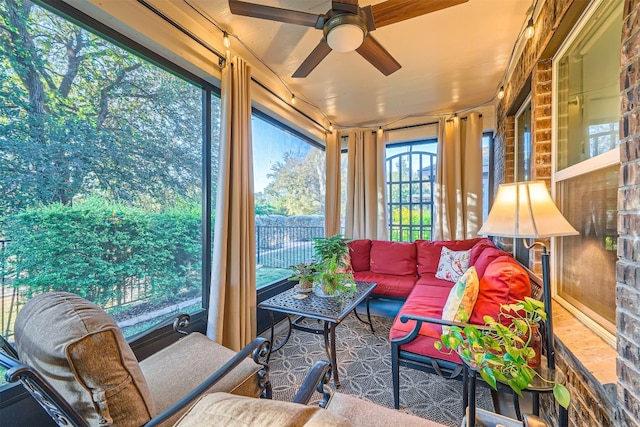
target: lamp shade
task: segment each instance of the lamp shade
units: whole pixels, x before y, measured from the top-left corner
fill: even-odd
[[[543,181],[530,181],[510,184],[500,184],[496,196],[487,219],[479,231],[479,235],[528,238],[534,238],[573,235],[579,234],[563,216],[554,203]]]

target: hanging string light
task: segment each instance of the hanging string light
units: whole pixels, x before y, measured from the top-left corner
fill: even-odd
[[[225,48],[229,49],[231,44],[229,36],[227,32],[225,30],[223,33],[223,44]]]
[[[502,99],[503,99],[505,95],[504,86],[501,86],[497,94],[497,98],[501,100]]]
[[[535,32],[533,17],[531,17],[528,22],[527,26],[524,32],[524,36],[526,39],[530,39],[534,36]]]

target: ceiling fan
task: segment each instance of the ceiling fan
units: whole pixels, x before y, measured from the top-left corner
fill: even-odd
[[[387,76],[400,69],[401,66],[382,45],[371,36],[371,32],[378,28],[467,2],[469,0],[390,0],[364,7],[360,7],[357,0],[332,0],[332,8],[325,14],[318,15],[300,11],[279,8],[235,0],[229,0],[229,6],[232,14],[252,17],[312,27],[323,30],[323,38],[291,77],[298,78],[306,77],[332,50],[347,52],[355,50],[382,73]]]

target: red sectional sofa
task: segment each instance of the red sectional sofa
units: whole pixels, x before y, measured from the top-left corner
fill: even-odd
[[[391,328],[392,362],[395,408],[399,407],[399,365],[434,373],[451,378],[458,378],[461,374],[461,361],[455,353],[447,354],[435,349],[434,342],[438,340],[442,332],[442,311],[454,282],[435,278],[443,246],[456,252],[470,250],[469,266],[475,266],[479,281],[479,293],[469,323],[483,324],[483,316],[488,315],[496,317],[502,304],[515,302],[531,295],[531,284],[527,271],[509,254],[497,248],[490,239],[483,238],[465,240],[445,241],[431,241],[419,240],[412,243],[405,243],[373,240],[355,240],[348,243],[351,248],[351,263],[355,280],[377,282],[373,295],[406,299]]]

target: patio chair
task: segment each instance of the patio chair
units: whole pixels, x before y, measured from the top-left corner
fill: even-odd
[[[104,425],[131,426],[172,425],[195,399],[205,393],[218,391],[253,397],[272,397],[266,361],[270,346],[267,340],[258,338],[237,353],[222,346],[196,332],[188,334],[171,345],[139,362],[112,317],[96,305],[74,294],[60,292],[41,294],[31,299],[18,314],[15,327],[17,352],[7,351],[0,353],[0,363],[8,369],[6,376],[9,382],[20,381],[59,425]],[[179,333],[188,321],[188,316],[182,315],[173,325]]]

